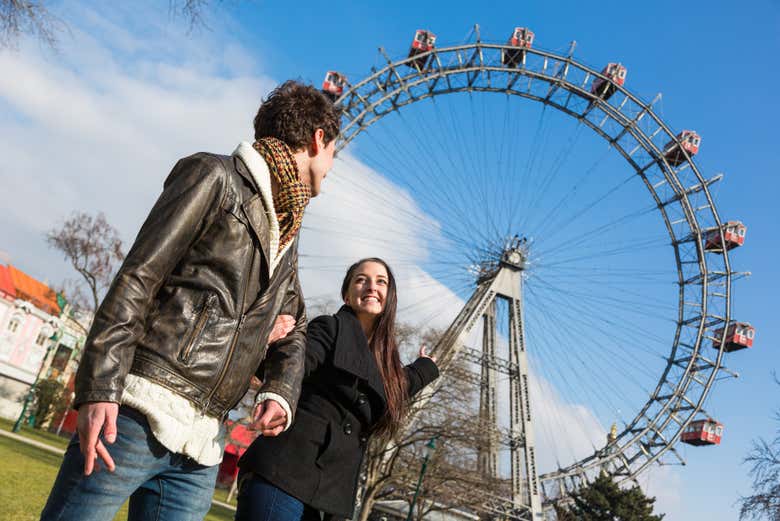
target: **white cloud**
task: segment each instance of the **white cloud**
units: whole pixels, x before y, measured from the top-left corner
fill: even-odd
[[[430,256],[429,241],[442,241],[437,232],[440,225],[423,212],[408,193],[346,152],[340,154],[332,171],[325,180],[322,195],[312,200],[304,221],[301,243],[301,277],[306,296],[316,301],[340,301],[339,291],[342,279],[349,265],[363,257],[379,257],[387,261],[393,270],[398,282],[399,307],[399,319],[409,323],[445,328],[463,305],[463,301],[452,291],[421,268]],[[419,228],[431,230],[425,238],[420,237]]]
[[[0,151],[4,158],[0,173],[0,184],[5,188],[2,248],[11,253],[13,261],[40,275],[56,270],[55,279],[68,276],[62,263],[50,262],[58,257],[44,248],[42,233],[74,210],[103,211],[120,230],[126,242],[130,242],[162,186],[162,182],[177,158],[200,150],[229,153],[239,141],[251,137],[253,116],[261,99],[277,82],[264,74],[256,74],[250,53],[235,42],[189,38],[156,21],[159,13],[148,7],[116,12],[113,7],[100,12],[76,5],[72,9],[71,37],[63,38],[59,55],[33,45],[23,45],[19,52],[0,51],[0,132],[3,136]],[[236,72],[240,63],[244,72]]]

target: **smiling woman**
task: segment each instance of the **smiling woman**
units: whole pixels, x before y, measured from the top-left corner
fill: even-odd
[[[359,472],[370,436],[392,434],[398,428],[410,398],[438,377],[438,368],[422,347],[418,359],[404,368],[401,364],[396,342],[395,319],[397,301],[395,280],[389,266],[380,258],[367,258],[354,263],[347,271],[340,291],[345,304],[337,314],[316,317],[309,325],[307,334],[306,369],[296,420],[288,431],[274,438],[259,437],[254,441],[240,461],[238,521],[294,521],[320,519],[320,512],[327,514],[329,519],[349,518],[354,506]]]

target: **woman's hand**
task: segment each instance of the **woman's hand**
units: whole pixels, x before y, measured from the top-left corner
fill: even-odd
[[[255,405],[253,413],[253,420],[249,426],[250,429],[259,431],[263,436],[270,437],[276,436],[284,430],[287,420],[287,415],[283,407],[274,400],[269,399]]]
[[[276,319],[272,330],[269,335],[268,342],[269,345],[286,337],[289,332],[294,328],[296,322],[294,317],[290,315],[279,315]]]
[[[436,358],[427,354],[426,349],[426,345],[422,344],[419,351],[418,356],[421,358],[427,358],[431,360],[435,363],[436,362]]]

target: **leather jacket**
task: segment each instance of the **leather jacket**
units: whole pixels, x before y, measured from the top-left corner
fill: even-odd
[[[124,381],[128,372],[140,376],[182,395],[211,416],[224,418],[247,391],[253,373],[263,381],[261,392],[273,392],[286,399],[292,412],[296,410],[304,368],[306,315],[297,272],[297,237],[269,276],[269,217],[252,175],[240,158],[201,153],[179,160],[166,180],[162,193],[147,218],[97,312],[86,342],[76,381],[75,407],[86,402],[104,401],[121,402]],[[285,338],[267,347],[268,336],[279,313],[295,316],[297,325]]]

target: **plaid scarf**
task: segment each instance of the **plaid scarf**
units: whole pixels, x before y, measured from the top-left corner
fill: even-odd
[[[282,141],[273,137],[264,137],[254,143],[253,147],[265,160],[271,174],[278,184],[279,188],[277,193],[272,196],[280,231],[279,248],[277,254],[283,250],[285,246],[291,242],[299,231],[303,217],[304,211],[311,197],[311,188],[300,181],[300,175],[290,147]]]

